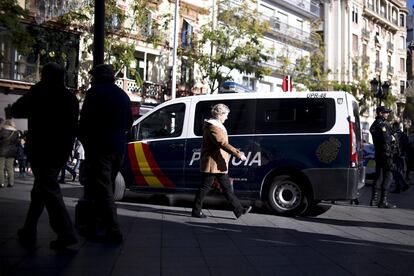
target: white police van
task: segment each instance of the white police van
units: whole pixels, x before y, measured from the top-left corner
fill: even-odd
[[[203,121],[210,117],[210,111],[213,104],[222,103],[230,108],[228,119],[225,123],[231,144],[245,153],[247,160],[231,159],[229,173],[236,195],[241,198],[264,202],[276,213],[286,215],[297,215],[302,213],[310,206],[324,200],[348,200],[356,198],[358,189],[364,185],[365,175],[361,160],[362,154],[362,146],[358,104],[353,96],[344,92],[292,92],[290,93],[269,94],[254,93],[207,95],[179,98],[161,104],[137,120],[133,126],[122,175],[118,175],[115,196],[118,200],[123,197],[125,186],[132,191],[169,194],[174,193],[196,194],[200,181],[199,163]]]

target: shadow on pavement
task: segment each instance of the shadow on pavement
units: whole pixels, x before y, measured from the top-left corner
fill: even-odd
[[[344,220],[328,218],[318,218],[312,219],[314,218],[297,217],[296,220],[303,221],[307,221],[317,223],[330,225],[345,226],[367,227],[372,228],[394,229],[395,230],[414,230],[414,226],[392,223],[380,222],[366,221]]]
[[[277,226],[267,226],[253,225],[254,219],[248,224],[230,223],[231,219],[213,216],[205,220],[190,218],[189,212],[149,206],[122,205],[118,207],[119,219],[125,239],[123,244],[116,246],[92,243],[83,239],[74,249],[56,253],[48,248],[48,242],[56,237],[50,229],[45,211],[39,224],[39,247],[35,252],[29,253],[20,247],[15,233],[25,214],[28,200],[11,200],[0,197],[0,209],[14,212],[0,212],[2,230],[0,234],[0,275],[81,275],[94,275],[126,275],[140,272],[161,275],[168,274],[161,265],[169,260],[164,254],[172,249],[181,257],[182,265],[197,261],[197,270],[208,271],[214,276],[219,263],[221,267],[226,266],[236,275],[256,275],[270,267],[275,271],[279,268],[289,269],[293,275],[303,275],[309,272],[309,264],[319,264],[320,269],[324,269],[325,275],[337,275],[338,271],[343,273],[358,274],[355,267],[345,261],[357,259],[361,262],[370,264],[364,272],[368,275],[379,275],[373,267],[379,264],[383,274],[402,275],[412,269],[414,246],[366,240],[362,237],[351,238],[330,234],[313,232],[308,229],[299,230],[291,223],[297,221],[305,221],[330,225],[383,228],[387,229],[414,230],[411,226],[369,221],[344,221],[337,219],[328,219],[264,217],[260,219],[276,222]],[[175,215],[189,218],[179,221],[172,221],[161,217],[156,219],[152,214]],[[154,250],[159,251],[159,255],[146,257]],[[75,208],[67,207],[73,215]],[[188,255],[186,251],[201,258]],[[146,211],[151,218],[141,213]],[[313,275],[318,275],[316,270],[312,270]],[[398,256],[393,259],[388,256]],[[228,257],[220,260],[224,256]]]

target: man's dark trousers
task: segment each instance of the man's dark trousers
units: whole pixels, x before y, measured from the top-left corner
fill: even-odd
[[[86,156],[86,171],[85,196],[94,202],[94,211],[97,218],[102,220],[102,227],[108,232],[119,232],[119,223],[118,225],[116,206],[114,200],[115,179],[120,169],[122,163],[123,157],[122,155],[114,154],[90,154]]]
[[[31,231],[36,231],[37,222],[45,207],[48,212],[50,225],[59,238],[70,238],[75,236],[73,225],[69,214],[64,203],[60,187],[57,180],[59,172],[63,165],[55,160],[49,160],[31,160],[31,168],[35,178],[31,194],[31,200],[24,226],[25,229]]]
[[[376,175],[375,182],[373,187],[375,191],[379,192],[382,194],[386,193],[389,191],[390,185],[392,181],[392,172],[390,168],[386,164],[382,164],[378,162],[377,161],[376,168]]]

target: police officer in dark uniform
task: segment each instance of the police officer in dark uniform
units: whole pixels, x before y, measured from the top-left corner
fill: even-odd
[[[387,197],[392,179],[393,157],[393,143],[395,143],[395,139],[392,134],[393,133],[392,128],[387,121],[387,119],[391,110],[382,105],[376,108],[376,119],[369,129],[372,136],[375,150],[376,172],[375,183],[374,181],[372,195],[370,203],[371,206],[377,206],[380,208],[396,208],[396,206],[388,202]]]

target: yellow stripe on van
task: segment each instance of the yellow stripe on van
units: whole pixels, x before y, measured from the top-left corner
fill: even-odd
[[[137,158],[138,164],[139,169],[145,180],[149,186],[154,187],[164,187],[160,181],[153,173],[149,165],[142,147],[142,143],[136,143],[134,149],[135,147],[135,153]]]

